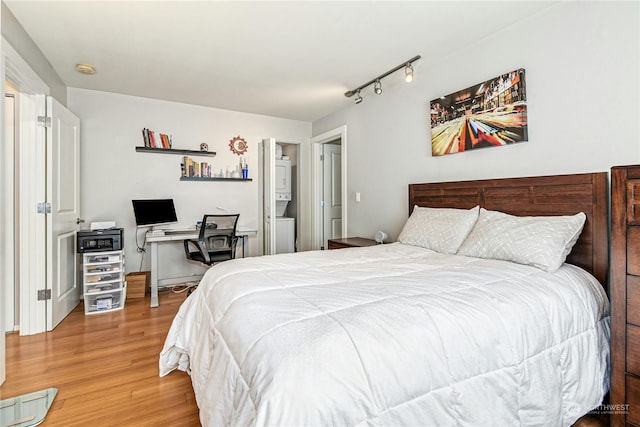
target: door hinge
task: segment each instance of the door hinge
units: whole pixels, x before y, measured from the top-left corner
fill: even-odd
[[[51,122],[52,124],[51,117],[42,116],[38,116],[37,118],[37,122],[38,126],[47,128],[51,127]]]
[[[324,161],[324,154],[321,154],[320,157],[320,161]]]
[[[42,214],[50,214],[51,212],[51,203],[47,202],[39,202],[37,205],[37,213]]]
[[[38,301],[49,300],[51,299],[51,289],[41,289],[43,290],[38,290],[38,294],[37,299]]]
[[[322,201],[321,199],[320,203],[320,207],[324,207],[325,204],[323,199]]]

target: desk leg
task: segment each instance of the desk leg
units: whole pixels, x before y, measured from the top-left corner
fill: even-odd
[[[246,253],[245,253],[248,243],[248,235],[243,235],[242,237],[243,241],[242,250],[242,256],[243,258],[246,257]]]
[[[158,288],[158,246],[157,242],[150,243],[151,249],[151,273],[150,277],[151,283],[151,288],[150,292],[151,294],[151,298],[150,307],[159,307]]]

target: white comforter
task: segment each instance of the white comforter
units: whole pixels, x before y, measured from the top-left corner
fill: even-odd
[[[188,297],[174,320],[160,358],[161,377],[177,368],[190,372],[203,426],[247,425],[294,426],[567,426],[600,403],[608,387],[609,302],[595,278],[577,267],[566,265],[553,274],[513,263],[441,254],[400,243],[370,247],[239,259],[217,265],[208,271],[196,291]]]

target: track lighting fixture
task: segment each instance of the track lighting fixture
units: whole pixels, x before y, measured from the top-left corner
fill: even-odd
[[[377,95],[381,95],[382,93],[381,83],[380,80],[376,80],[376,82],[374,82],[374,91]]]
[[[361,103],[363,99],[360,94],[360,90],[357,90],[357,95],[355,99],[355,104],[357,104]]]
[[[344,95],[347,97],[351,97],[357,95],[354,102],[357,104],[361,103],[363,99],[360,94],[361,90],[371,85],[374,85],[374,92],[378,95],[382,94],[381,79],[403,68],[404,66],[405,78],[405,82],[411,82],[413,79],[413,66],[411,64],[422,57],[418,55],[396,67],[360,86],[355,89],[347,91]]]
[[[413,68],[411,64],[412,63],[407,63],[405,67],[405,81],[407,82],[411,82],[413,79]]]

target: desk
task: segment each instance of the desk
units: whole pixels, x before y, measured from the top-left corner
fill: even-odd
[[[168,232],[163,235],[154,235],[152,231],[146,233],[146,240],[151,246],[151,301],[150,306],[155,307],[159,306],[158,291],[159,284],[173,284],[186,282],[187,281],[198,280],[203,276],[199,275],[187,276],[163,279],[158,279],[158,243],[171,242],[179,242],[190,239],[198,239],[199,234],[196,229],[187,231],[172,231]],[[237,227],[236,234],[238,237],[242,237],[242,258],[246,255],[245,251],[248,246],[248,236],[257,234],[257,230],[245,227]]]

